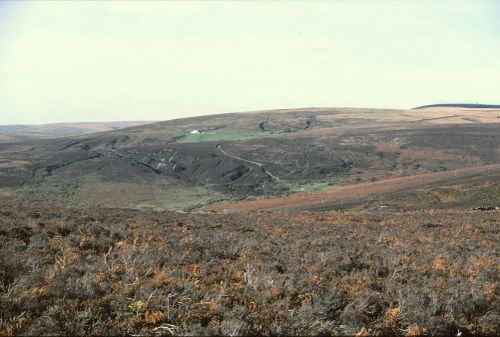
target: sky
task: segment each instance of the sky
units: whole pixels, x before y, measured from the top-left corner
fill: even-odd
[[[14,124],[97,121],[142,120],[162,120],[207,114],[280,108],[325,107],[410,108],[426,104],[458,102],[500,104],[500,1],[414,1],[292,1],[187,2],[173,1],[4,1],[0,2],[0,124]]]

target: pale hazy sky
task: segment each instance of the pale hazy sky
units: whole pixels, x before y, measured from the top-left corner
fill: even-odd
[[[0,124],[127,120],[159,120],[204,114],[276,108],[330,106],[411,108],[419,105],[444,102],[500,103],[500,1],[414,1],[262,2],[165,2],[123,1],[97,2],[17,1],[0,3]]]

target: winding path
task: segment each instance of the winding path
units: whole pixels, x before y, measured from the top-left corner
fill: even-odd
[[[246,159],[230,153],[226,151],[222,148],[221,144],[217,144],[217,148],[221,153],[234,159],[235,159],[249,163],[257,166],[270,178],[277,181],[280,181],[279,177],[276,176],[272,174],[268,171],[266,170],[263,164],[258,162]]]

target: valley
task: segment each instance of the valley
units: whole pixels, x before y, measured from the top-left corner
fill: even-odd
[[[0,335],[117,335],[152,336],[187,335],[264,335],[387,336],[468,335],[493,336],[498,334],[498,257],[500,189],[500,110],[495,108],[433,107],[408,110],[321,108],[275,110],[205,116],[150,123],[120,129],[68,135],[63,132],[34,139],[9,134],[9,140],[0,137]]]
[[[411,110],[392,110],[333,108],[316,108],[262,111],[204,116],[140,125],[118,130],[55,138],[0,143],[0,188],[3,196],[26,198],[34,200],[50,198],[55,203],[74,206],[96,206],[159,210],[190,210],[222,203],[285,196],[296,192],[333,189],[345,186],[386,186],[385,181],[407,181],[406,188],[411,188],[413,180],[420,185],[433,182],[432,175],[469,168],[491,167],[500,163],[500,110],[440,107]],[[422,181],[417,177],[432,174]],[[342,203],[341,197],[330,205]]]

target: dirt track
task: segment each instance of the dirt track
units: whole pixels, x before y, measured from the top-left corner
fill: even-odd
[[[418,174],[413,176],[393,178],[371,183],[365,183],[352,186],[340,187],[336,187],[327,191],[315,192],[302,192],[296,193],[283,197],[276,197],[267,199],[226,203],[208,208],[211,210],[224,210],[228,209],[247,210],[266,209],[273,210],[296,209],[306,209],[332,205],[343,202],[351,202],[360,200],[376,194],[399,191],[414,188],[435,182],[444,181],[452,179],[468,177],[483,173],[494,172],[500,170],[500,164],[462,168],[443,172]]]

